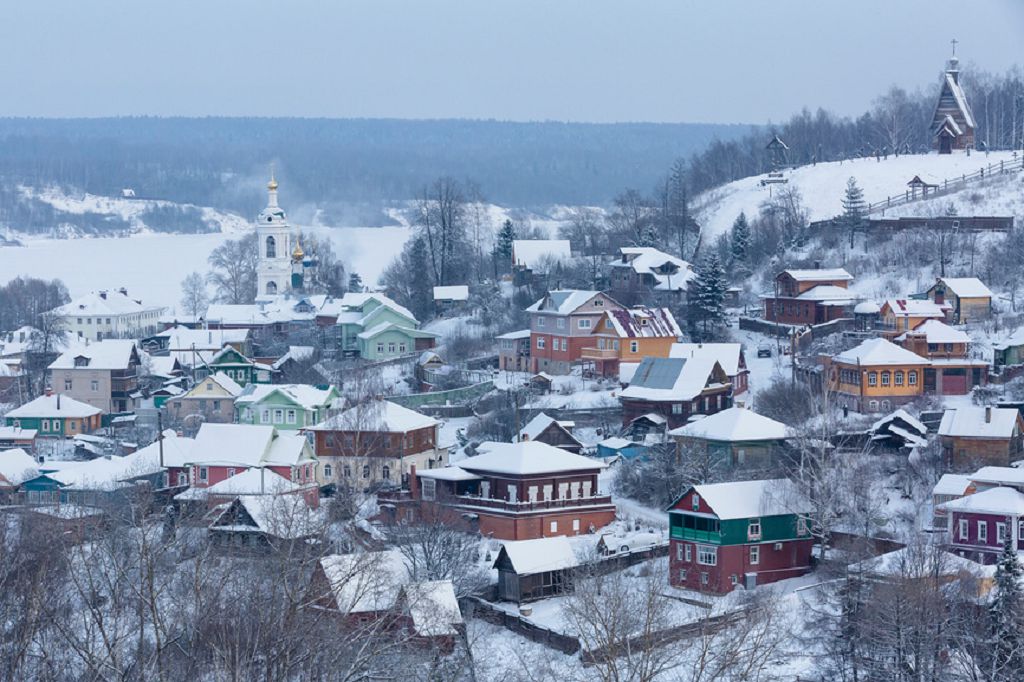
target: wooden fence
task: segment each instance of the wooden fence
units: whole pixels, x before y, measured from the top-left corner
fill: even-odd
[[[972,173],[945,179],[927,191],[916,191],[908,189],[901,195],[889,196],[884,200],[867,204],[867,214],[878,213],[884,214],[887,209],[896,207],[919,201],[933,198],[957,191],[969,185],[983,180],[1024,170],[1024,156],[1008,161],[1002,161],[985,166]]]
[[[580,649],[579,639],[537,624],[519,615],[510,613],[478,597],[465,597],[463,601],[463,611],[482,620],[503,627],[532,641],[569,655],[576,654]]]

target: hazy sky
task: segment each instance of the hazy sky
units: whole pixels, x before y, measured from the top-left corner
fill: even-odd
[[[1024,59],[1024,3],[1020,0],[745,0],[563,0],[173,0],[7,0],[0,24],[6,67],[0,71],[0,116],[231,115],[424,118],[455,117],[525,120],[747,122],[782,119],[805,105],[855,115],[892,82],[912,88],[933,81],[950,51],[950,38],[958,37],[961,62],[1000,72]]]

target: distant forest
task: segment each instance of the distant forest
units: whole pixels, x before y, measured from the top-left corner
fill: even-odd
[[[624,186],[653,186],[662,172],[677,158],[692,156],[717,140],[730,141],[750,132],[751,126],[733,125],[624,123],[602,124],[444,120],[234,118],[160,118],[134,117],[93,119],[0,119],[0,174],[8,188],[18,181],[33,186],[59,185],[101,195],[117,195],[124,186],[134,189],[138,196],[213,206],[249,214],[262,202],[262,184],[274,162],[285,205],[380,205],[382,201],[412,199],[440,175],[474,183],[489,202],[529,208],[554,204],[606,204]]]

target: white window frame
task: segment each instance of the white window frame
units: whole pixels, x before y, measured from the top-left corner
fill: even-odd
[[[755,519],[750,519],[748,523],[748,539],[760,539],[762,535],[762,530],[760,517]]]
[[[749,562],[752,565],[759,565],[760,549],[760,545],[750,545]]]
[[[546,318],[543,316],[538,316],[537,321],[537,326],[538,328],[545,327],[545,322]]]
[[[286,423],[291,424],[297,424],[297,414],[296,410],[292,409],[288,409],[286,412]]]
[[[698,493],[693,493],[691,500],[691,507],[693,511],[699,510],[700,504],[700,497]]]
[[[1004,522],[996,522],[996,540],[999,545],[1005,544],[1007,533],[1007,524]]]
[[[537,340],[536,345],[537,349],[541,349],[541,350],[545,349],[546,345],[546,339],[543,337],[538,337]]]
[[[684,553],[684,560],[688,563],[692,562],[692,545],[686,542]]]
[[[209,480],[208,472],[208,468],[202,465],[199,469],[199,480],[204,482]]]
[[[797,535],[806,535],[809,533],[807,519],[804,517],[798,517],[797,522]]]
[[[556,328],[560,329],[564,329],[565,327],[565,318],[556,318]]]
[[[582,318],[578,320],[578,329],[584,330],[585,329],[592,329],[592,321],[588,318]]]
[[[554,520],[550,522],[550,533],[557,533],[558,531],[558,522]]]
[[[579,533],[580,531],[581,524],[580,523],[580,519],[577,518],[572,520],[572,529],[574,533]]]
[[[631,340],[630,343],[630,352],[635,354],[639,352],[639,342],[635,340]]]
[[[977,533],[978,541],[987,543],[988,539],[988,521],[977,521]]]
[[[961,518],[959,521],[959,538],[962,540],[969,540],[969,520]]]
[[[680,569],[679,572],[679,581],[682,582],[686,582],[687,578],[687,569]]]
[[[717,566],[717,547],[709,545],[697,545],[697,562],[699,565],[710,566]]]
[[[436,480],[432,478],[423,478],[421,481],[421,496],[423,500],[432,501],[436,499]]]
[[[680,543],[676,545],[676,555],[677,561],[683,561],[684,551],[684,543]]]

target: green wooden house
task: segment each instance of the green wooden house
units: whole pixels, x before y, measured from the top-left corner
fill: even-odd
[[[667,432],[675,439],[680,456],[696,457],[720,467],[763,468],[772,466],[783,447],[792,434],[788,426],[742,407],[733,407],[705,417]]]
[[[409,327],[402,327],[392,323],[381,323],[357,335],[357,343],[360,357],[372,360],[386,359],[419,352],[434,347],[438,335]]]
[[[995,368],[1024,364],[1024,328],[1021,328],[1005,339],[993,345],[994,360],[993,364]]]
[[[36,430],[39,437],[52,437],[61,438],[90,433],[101,427],[102,410],[59,393],[41,396],[6,413],[4,417],[6,425],[23,429]]]
[[[207,362],[203,370],[204,377],[221,371],[241,386],[246,386],[250,384],[270,384],[273,370],[271,366],[255,362],[247,357],[231,346],[226,346]]]
[[[272,385],[250,384],[235,400],[236,422],[242,424],[272,425],[280,430],[295,430],[310,427],[327,419],[331,410],[339,396],[337,389],[332,386],[321,388],[303,384],[288,384]]]
[[[317,323],[323,325],[333,323],[332,335],[344,353],[373,360],[386,359],[432,348],[436,342],[437,335],[420,330],[418,322],[410,311],[382,294],[370,293],[352,293],[344,295],[333,310],[318,312]]]

